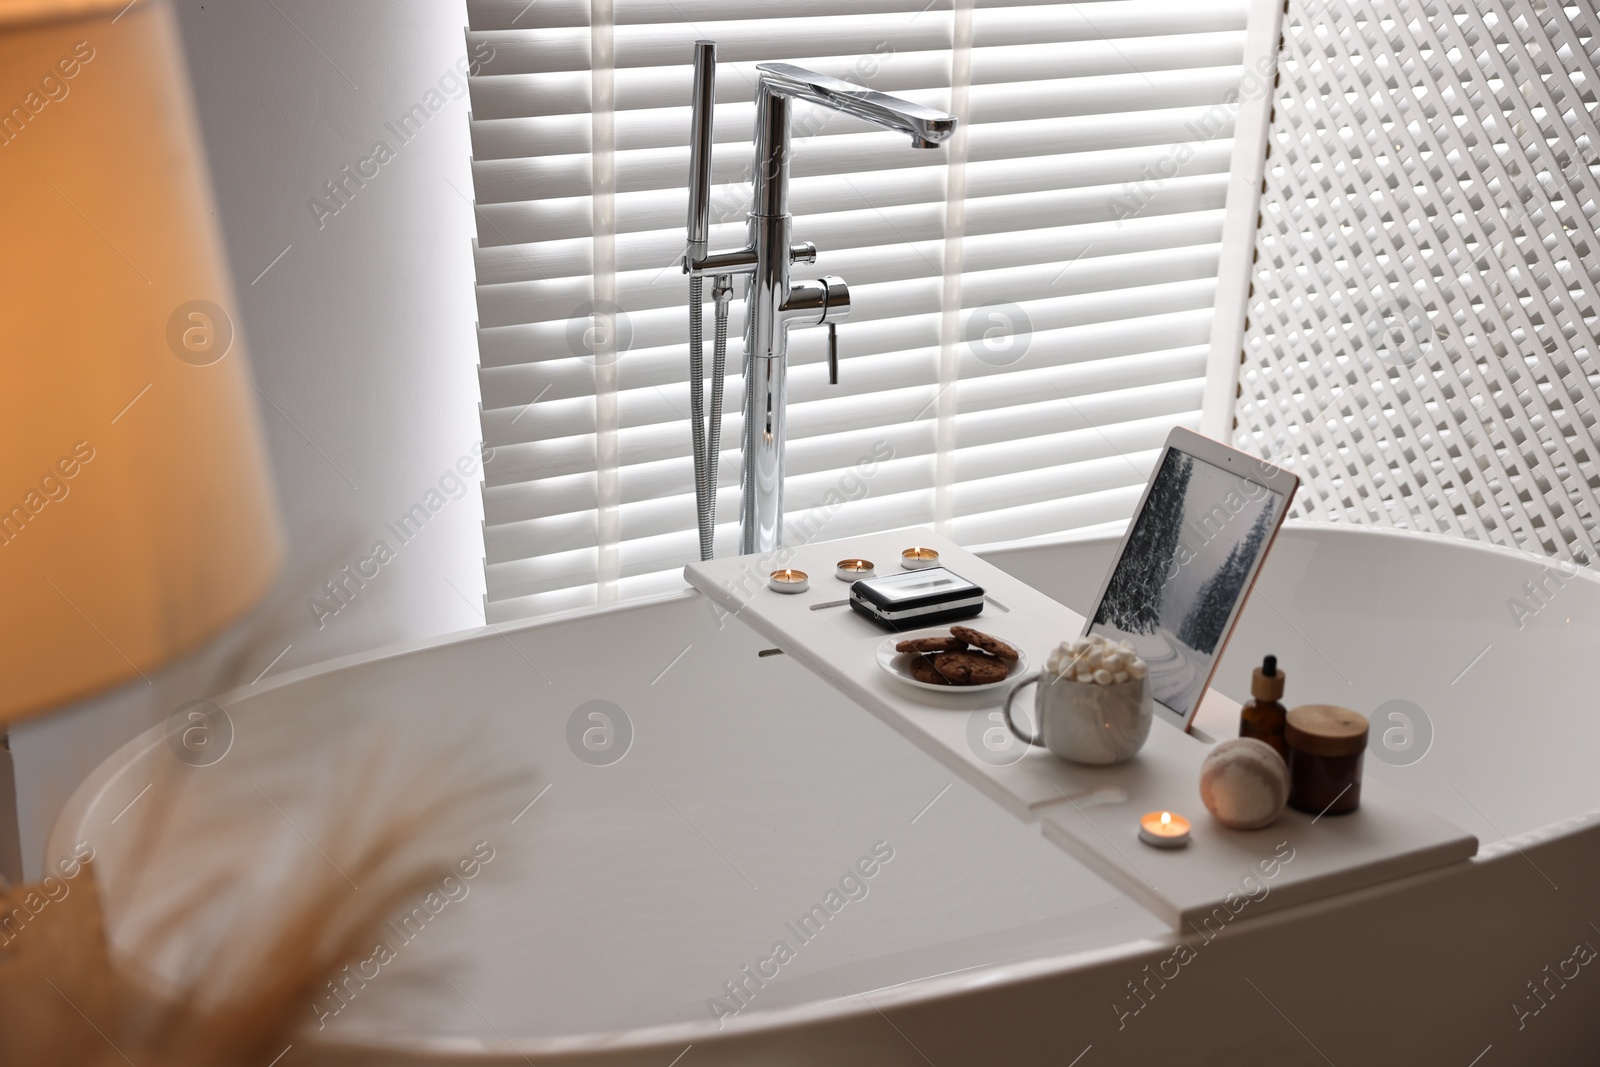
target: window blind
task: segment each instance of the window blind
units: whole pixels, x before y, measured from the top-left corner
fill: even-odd
[[[839,329],[840,385],[827,385],[825,330],[790,334],[786,539],[829,539],[908,524],[929,524],[963,544],[986,544],[1126,520],[1169,428],[1199,426],[1246,37],[1247,0],[1099,0],[1071,3],[898,0],[536,0],[469,0],[468,51],[483,62],[471,81],[488,614],[491,622],[682,586],[681,566],[697,556],[687,377],[687,283],[677,263],[684,246],[692,42],[706,37],[719,43],[711,248],[743,245],[757,62],[790,61],[956,113],[962,126],[944,149],[916,152],[903,137],[806,104],[796,105],[791,194],[795,240],[815,242],[819,259],[796,277],[841,275],[852,285],[852,315]],[[718,495],[718,554],[737,552],[743,283],[739,281],[730,321],[729,377]]]

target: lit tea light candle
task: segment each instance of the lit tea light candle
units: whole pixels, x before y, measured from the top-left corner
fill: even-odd
[[[1184,817],[1165,811],[1148,813],[1141,817],[1139,837],[1146,844],[1160,848],[1174,848],[1186,846],[1190,839],[1190,822]]]
[[[838,562],[836,566],[836,579],[849,582],[875,577],[875,567],[873,561],[862,559],[847,559]]]
[[[937,566],[939,562],[939,553],[936,549],[921,547],[913,547],[903,551],[901,555],[902,567],[906,569],[919,569]]]
[[[781,569],[771,572],[769,579],[769,588],[777,592],[789,594],[795,594],[805,592],[809,586],[808,575],[802,571],[790,569]]]

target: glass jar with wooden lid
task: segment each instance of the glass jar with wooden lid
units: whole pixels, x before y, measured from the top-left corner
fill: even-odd
[[[1363,758],[1368,736],[1368,722],[1366,717],[1350,709],[1332,705],[1302,705],[1287,712],[1284,730],[1291,781],[1288,804],[1298,810],[1318,815],[1339,815],[1354,811],[1359,807]]]

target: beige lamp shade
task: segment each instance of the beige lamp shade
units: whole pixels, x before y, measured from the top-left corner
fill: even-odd
[[[145,680],[165,663],[203,643],[261,598],[277,569],[283,549],[252,388],[173,14],[165,3],[82,0],[0,0],[0,354],[0,681],[0,723],[55,708],[120,682]]]

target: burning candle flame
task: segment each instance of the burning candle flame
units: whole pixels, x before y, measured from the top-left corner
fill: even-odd
[[[1140,834],[1145,843],[1158,847],[1177,847],[1188,843],[1191,829],[1189,821],[1183,816],[1167,811],[1151,811],[1140,817]]]

